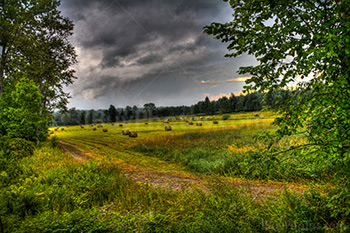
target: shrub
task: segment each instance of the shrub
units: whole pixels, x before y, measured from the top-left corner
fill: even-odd
[[[21,158],[33,155],[34,151],[35,148],[33,143],[24,139],[19,138],[15,138],[13,139],[9,139],[7,143],[6,144],[4,151],[9,157],[16,159],[21,159]]]
[[[222,118],[222,120],[226,120],[230,118],[230,115],[224,115]]]

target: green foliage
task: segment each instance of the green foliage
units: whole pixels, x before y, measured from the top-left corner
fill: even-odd
[[[119,126],[108,126],[110,131],[117,130],[118,134],[106,135],[102,131],[89,134],[78,126],[57,133],[62,140],[94,155],[100,158],[87,161],[76,161],[70,155],[50,146],[50,142],[46,142],[34,151],[34,155],[14,160],[8,171],[14,168],[18,171],[9,182],[1,175],[0,202],[0,214],[5,232],[250,232],[348,232],[350,224],[349,209],[349,192],[345,185],[335,185],[327,182],[331,181],[330,176],[348,174],[350,166],[336,163],[332,159],[305,157],[310,152],[304,151],[299,154],[291,151],[279,154],[271,153],[287,147],[295,141],[299,142],[302,138],[291,137],[271,146],[273,152],[265,154],[258,151],[260,144],[253,137],[273,127],[266,128],[268,120],[251,119],[251,114],[232,115],[235,128],[226,129],[230,124],[231,119],[220,122],[221,130],[216,126],[204,124],[200,130],[194,130],[184,122],[170,122],[175,126],[185,124],[183,131],[172,131],[177,135],[170,135],[165,132],[161,123],[161,131],[151,122],[146,127],[143,122],[137,123],[129,122],[128,127],[140,127],[140,139],[131,141],[121,135]],[[259,182],[252,181],[251,186],[243,180],[216,176],[212,173],[228,176],[240,176],[252,179],[258,179],[292,181],[302,181],[310,186],[309,180],[322,181],[309,190],[303,186],[296,185],[298,191],[302,187],[303,193],[287,191],[275,192],[260,192]],[[189,183],[175,191],[153,185],[158,184],[158,171],[162,180],[173,176],[173,167],[182,167],[179,173],[183,174],[183,168],[200,173],[213,175],[198,177],[198,184]],[[143,153],[179,164],[168,164],[155,158],[145,157]],[[131,161],[132,166],[125,177],[119,168],[126,169]],[[150,171],[154,177],[146,180],[143,175]],[[135,168],[145,169],[135,174]],[[251,124],[262,120],[264,124]],[[260,115],[266,117],[267,113],[261,112]],[[142,155],[132,150],[143,151]],[[277,186],[266,187],[273,190]],[[239,121],[244,126],[238,127]],[[250,122],[249,126],[243,122]]]
[[[303,148],[312,146],[311,154],[316,153],[330,157],[337,161],[350,160],[350,106],[349,101],[350,95],[349,60],[350,32],[348,1],[310,1],[298,0],[294,1],[246,0],[242,1],[234,0],[224,0],[233,8],[233,21],[226,23],[214,23],[205,27],[205,31],[225,43],[229,43],[227,48],[231,53],[225,56],[234,57],[244,54],[255,56],[259,64],[255,66],[241,67],[238,73],[253,75],[247,82],[246,90],[256,90],[266,93],[267,100],[277,91],[285,89],[290,85],[294,85],[294,91],[281,102],[280,100],[274,107],[282,115],[275,120],[275,124],[279,126],[277,133],[280,138],[299,132],[306,126],[306,130],[302,131],[308,139]]]
[[[226,120],[230,118],[230,115],[223,115],[221,119],[222,120]]]
[[[20,159],[28,156],[32,156],[34,152],[35,147],[34,147],[33,143],[24,139],[18,138],[12,138],[14,139],[9,139],[6,146],[3,147],[3,150],[5,154],[10,157],[16,159]]]
[[[0,97],[4,90],[3,85],[5,82],[10,83],[16,83],[21,77],[25,76],[31,79],[39,88],[42,98],[43,108],[48,109],[52,112],[55,108],[64,109],[70,94],[64,92],[63,88],[73,82],[74,78],[74,70],[70,69],[70,66],[76,63],[76,55],[73,47],[67,38],[72,35],[73,28],[73,24],[69,19],[62,16],[61,12],[57,9],[60,4],[59,0],[32,1],[28,0],[19,1],[11,0],[2,0],[0,6],[0,45],[2,50],[0,56]]]
[[[23,139],[15,138],[13,139],[4,137],[0,137],[0,187],[6,187],[18,177],[22,172],[22,168],[18,163],[21,159],[25,157],[32,156],[34,152],[34,146],[32,142],[27,141]]]
[[[0,131],[2,135],[6,135],[11,138],[21,138],[32,141],[40,140],[41,141],[45,140],[48,134],[47,126],[49,122],[48,112],[43,107],[41,102],[42,96],[39,91],[38,87],[34,83],[34,82],[26,78],[22,78],[15,86],[13,89],[8,87],[0,99]]]

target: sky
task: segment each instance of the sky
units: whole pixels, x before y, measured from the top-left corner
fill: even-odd
[[[111,104],[117,107],[121,107],[137,105],[141,107],[146,103],[153,103],[157,106],[170,106],[191,105],[203,100],[207,95],[212,100],[231,93],[239,93],[244,85],[245,77],[236,73],[239,67],[254,64],[255,60],[247,56],[242,56],[235,58],[225,58],[227,44],[224,44],[203,32],[203,27],[213,22],[227,22],[231,20],[232,10],[227,3],[219,0],[62,0],[59,10],[75,24],[74,33],[70,40],[75,47],[78,57],[78,62],[74,67],[78,79],[65,90],[73,95],[67,107],[81,109],[107,109]]]

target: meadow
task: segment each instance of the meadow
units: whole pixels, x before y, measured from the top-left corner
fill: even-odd
[[[346,170],[339,168],[332,160],[307,155],[307,151],[295,153],[287,151],[283,153],[268,153],[264,148],[271,146],[277,151],[282,151],[292,145],[298,145],[304,140],[299,134],[270,145],[259,137],[263,132],[271,132],[276,129],[271,124],[276,116],[269,112],[260,112],[210,116],[189,116],[142,120],[105,124],[100,128],[92,129],[100,124],[91,125],[51,128],[50,140],[36,148],[32,156],[22,158],[16,162],[16,168],[1,174],[1,223],[3,232],[349,232],[349,196],[339,196],[343,188],[334,182],[334,178]],[[122,136],[122,130],[137,131],[137,137]],[[172,131],[165,131],[165,126],[171,126]],[[203,126],[196,126],[200,121]]]

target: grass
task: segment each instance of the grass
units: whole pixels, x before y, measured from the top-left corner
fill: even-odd
[[[65,127],[65,131],[57,131],[50,142],[45,143],[36,149],[33,156],[17,159],[15,176],[4,179],[5,173],[1,173],[1,180],[8,181],[2,184],[0,194],[0,215],[5,232],[267,232],[349,232],[348,196],[341,188],[332,184],[332,179],[334,166],[328,161],[309,158],[289,158],[292,154],[281,154],[277,156],[261,154],[258,150],[266,146],[263,142],[254,140],[256,136],[267,130],[273,130],[269,123],[273,120],[273,114],[261,112],[257,118],[250,114],[236,114],[225,120],[220,120],[223,116],[187,118],[194,122],[199,121],[203,122],[203,126],[189,125],[181,118],[169,118],[173,131],[164,131],[164,119],[157,119],[147,125],[142,121],[129,122],[121,127],[117,124],[111,125],[104,124],[104,128],[109,128],[107,133],[102,132],[102,128],[94,132],[91,126],[85,126],[83,130],[79,126]],[[131,138],[121,135],[121,129],[138,130],[139,138]],[[274,146],[283,148],[292,143],[297,143],[301,140],[297,138],[291,138]],[[69,152],[85,159],[77,159],[57,148],[57,144]],[[169,189],[155,184],[163,184],[169,182],[177,189]],[[215,119],[219,120],[218,126],[211,123]],[[269,188],[273,191],[271,196],[265,191]],[[298,183],[302,182],[306,188],[302,188]],[[287,188],[275,188],[279,185]]]

